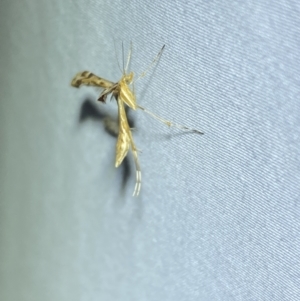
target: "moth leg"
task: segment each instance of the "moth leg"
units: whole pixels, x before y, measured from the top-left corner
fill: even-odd
[[[146,69],[146,70],[139,75],[135,81],[135,82],[144,77],[149,70],[153,67],[160,58],[162,54],[165,47],[165,45],[163,45],[163,46],[159,52],[151,63]]]
[[[173,126],[174,127],[181,129],[181,130],[190,131],[203,135],[204,133],[196,129],[194,129],[169,121],[158,116],[150,111],[146,109],[145,108],[138,105],[138,108],[142,110],[154,118],[163,123],[169,127]]]
[[[105,89],[104,89],[98,98],[98,101],[103,102],[105,103],[108,95],[111,93],[113,93],[111,97],[115,96],[113,95],[116,89],[117,85],[118,84],[115,84],[110,87]]]

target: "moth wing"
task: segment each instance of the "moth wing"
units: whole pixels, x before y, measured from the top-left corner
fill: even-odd
[[[78,88],[82,85],[91,86],[95,86],[107,89],[111,87],[115,84],[111,82],[96,75],[91,72],[87,71],[83,71],[76,74],[74,78],[72,79],[71,84],[73,87],[77,87]]]
[[[121,128],[120,128],[117,142],[116,147],[116,156],[115,167],[118,167],[123,161],[127,154],[129,150],[130,144],[130,139],[128,135],[128,134],[121,130]]]
[[[118,138],[116,146],[116,156],[115,167],[118,167],[122,162],[126,156],[129,150],[131,140],[130,139],[130,130],[127,119],[126,113],[125,111],[123,102],[119,99],[118,98],[119,118],[119,131]]]
[[[125,81],[126,80],[121,80],[119,86],[120,84],[120,88],[119,97],[121,101],[122,101],[131,108],[131,109],[136,110],[137,108],[136,98],[133,92]]]

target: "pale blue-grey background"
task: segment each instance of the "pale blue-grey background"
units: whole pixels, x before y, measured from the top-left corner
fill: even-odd
[[[91,1],[29,0],[19,1],[1,0],[0,5],[0,68],[1,72],[0,95],[0,300],[123,300],[273,300],[300,300],[300,107],[299,103],[300,89],[300,6],[298,1]],[[142,112],[135,113],[135,142],[141,150],[140,161],[143,174],[143,184],[140,198],[131,198],[135,177],[130,179],[123,194],[121,187],[121,169],[114,169],[115,139],[106,133],[101,122],[91,119],[78,123],[80,108],[86,96],[95,99],[99,92],[89,88],[77,90],[70,87],[70,81],[76,72],[86,69],[111,80],[117,80],[121,77],[116,60],[114,42],[120,61],[122,40],[126,48],[133,41],[132,70],[141,73],[165,43],[166,47],[158,66],[135,85],[138,102],[164,117],[205,131],[205,135],[181,134],[153,120]],[[106,105],[97,104],[107,112],[116,112],[116,106],[113,102]]]

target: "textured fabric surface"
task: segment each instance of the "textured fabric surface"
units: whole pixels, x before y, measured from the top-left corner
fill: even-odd
[[[297,1],[79,1],[2,0],[0,4],[0,71],[0,129],[1,141],[0,164],[0,300],[140,300],[272,300],[300,300],[300,184],[300,63],[300,7]],[[122,191],[124,168],[114,169],[115,139],[106,133],[101,118],[102,114],[117,114],[114,101],[103,105],[94,102],[99,92],[90,88],[75,89],[70,87],[70,80],[79,70],[89,70],[114,82],[121,77],[115,51],[122,66],[122,41],[126,53],[131,40],[133,45],[131,69],[138,74],[144,71],[164,43],[166,48],[160,61],[148,75],[135,84],[137,99],[140,104],[164,117],[204,131],[204,136],[184,133],[168,128],[140,112],[132,113],[135,125],[134,135],[137,146],[141,149],[140,160],[143,176],[142,192],[139,198],[131,197],[134,185],[133,165],[130,160],[131,176]],[[98,109],[81,109],[87,96]]]

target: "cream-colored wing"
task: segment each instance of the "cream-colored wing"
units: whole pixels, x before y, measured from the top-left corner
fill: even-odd
[[[131,109],[136,110],[137,108],[136,98],[133,92],[130,88],[129,86],[131,83],[134,75],[133,72],[132,72],[127,75],[122,77],[120,81],[119,82],[119,97],[121,101],[122,101],[131,108]]]
[[[138,158],[138,153],[133,140],[130,128],[128,124],[127,117],[124,107],[124,103],[118,98],[119,116],[119,133],[116,148],[116,159],[115,166],[118,167],[122,162],[126,156],[130,146],[131,148],[136,168],[136,182],[134,191],[133,196],[138,196],[141,188],[141,171]]]
[[[115,167],[118,167],[122,162],[126,156],[128,152],[130,145],[131,140],[130,133],[131,135],[130,130],[127,119],[126,113],[125,111],[123,102],[120,100],[118,100],[119,120],[119,131],[118,138],[116,146],[116,156]]]

